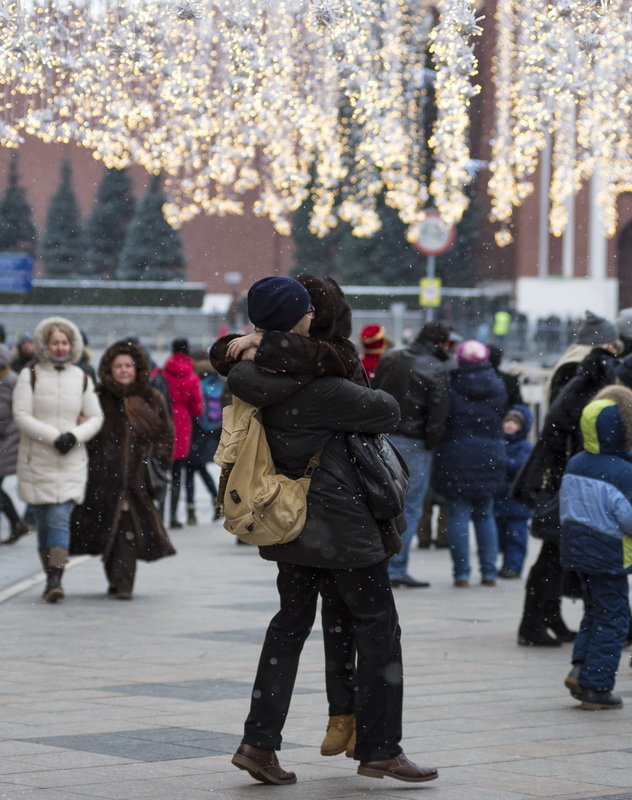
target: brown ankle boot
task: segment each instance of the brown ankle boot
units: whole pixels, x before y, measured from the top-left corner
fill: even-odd
[[[43,599],[48,603],[55,603],[65,597],[61,582],[67,558],[67,551],[64,547],[55,546],[47,549],[47,564],[46,568],[47,580],[47,584],[43,594]]]
[[[196,510],[194,504],[187,504],[187,525],[192,526],[197,525]]]
[[[326,733],[320,748],[321,755],[327,756],[331,756],[339,754],[346,750],[352,738],[355,740],[355,718],[354,714],[329,716]],[[353,745],[355,748],[355,741]]]

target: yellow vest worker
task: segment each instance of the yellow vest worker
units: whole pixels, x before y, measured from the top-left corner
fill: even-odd
[[[497,311],[494,316],[493,331],[494,336],[508,336],[511,319],[511,314],[506,311]]]

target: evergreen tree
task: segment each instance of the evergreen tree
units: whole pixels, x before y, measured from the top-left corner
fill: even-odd
[[[421,259],[419,254],[408,241],[406,237],[407,226],[402,222],[396,210],[387,205],[382,195],[377,198],[377,212],[381,220],[381,228],[372,237],[358,238],[352,234],[350,226],[346,225],[340,248],[340,272],[343,282],[353,284],[403,286],[415,284],[419,280]]]
[[[19,185],[18,166],[18,156],[16,151],[12,151],[10,160],[8,181],[6,191],[0,203],[0,251],[18,251],[34,255],[36,247],[36,231],[32,218],[32,207],[27,203],[25,189]]]
[[[308,226],[313,207],[311,195],[295,213],[292,225],[292,235],[294,242],[294,266],[292,270],[293,274],[298,275],[305,273],[316,275],[327,275],[339,278],[338,257],[342,227],[338,226],[335,230],[320,238],[311,233]]]
[[[42,262],[43,272],[46,277],[59,278],[81,275],[84,265],[84,245],[78,205],[72,185],[72,169],[69,161],[63,160],[59,188],[52,198],[48,211],[46,227],[40,246],[40,257]]]
[[[123,248],[120,255],[120,264],[117,277],[124,280],[154,280],[159,281],[184,279],[185,274],[180,233],[169,225],[165,218],[162,210],[165,200],[161,190],[161,175],[152,175],[150,180],[147,192],[138,205],[135,214],[128,227]]]
[[[381,228],[374,236],[362,238],[353,236],[350,225],[340,222],[336,229],[322,240],[309,232],[308,225],[311,202],[305,203],[297,212],[294,219],[293,236],[296,244],[293,274],[305,272],[332,275],[345,284],[402,286],[416,283],[421,275],[422,257],[406,239],[407,226],[401,221],[396,210],[388,206],[381,195],[377,203],[377,210],[382,222]]]
[[[127,228],[134,212],[134,199],[132,195],[132,183],[126,169],[114,169],[107,169],[97,191],[95,206],[85,226],[85,235],[87,250],[87,269],[94,277],[112,278],[118,272],[120,255],[124,242]]]

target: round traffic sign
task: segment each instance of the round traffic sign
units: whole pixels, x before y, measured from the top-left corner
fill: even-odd
[[[456,234],[456,226],[450,224],[445,221],[437,210],[432,209],[425,212],[426,216],[422,221],[411,226],[409,233],[409,238],[414,247],[423,254],[429,256],[439,255],[449,250],[454,242]]]

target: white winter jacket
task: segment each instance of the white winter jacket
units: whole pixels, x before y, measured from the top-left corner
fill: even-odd
[[[82,503],[87,477],[87,452],[85,444],[96,435],[102,426],[103,414],[92,382],[80,368],[70,363],[55,365],[48,359],[36,364],[33,375],[30,367],[21,370],[13,395],[13,413],[16,424],[21,434],[17,468],[19,497],[24,501],[33,504],[56,504],[68,501]],[[61,434],[70,432],[77,438],[77,444],[63,456],[52,444]],[[76,352],[73,342],[73,357]]]

